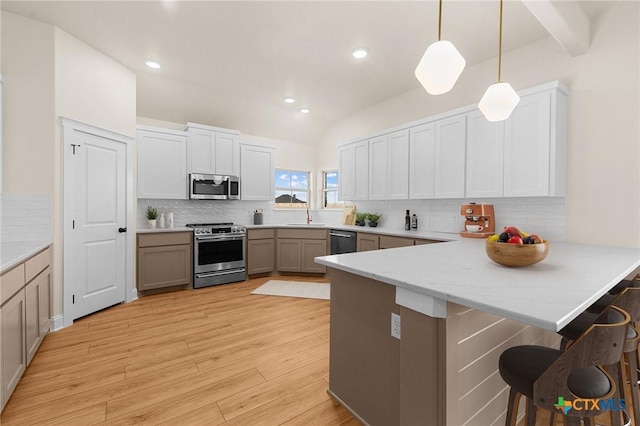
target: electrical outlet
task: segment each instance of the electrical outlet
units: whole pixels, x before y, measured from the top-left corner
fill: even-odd
[[[399,340],[401,339],[401,319],[400,315],[395,313],[391,313],[391,336]]]

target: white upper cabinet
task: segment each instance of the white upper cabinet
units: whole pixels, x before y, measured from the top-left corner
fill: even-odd
[[[274,179],[275,149],[267,147],[241,144],[240,149],[241,172],[240,181],[240,198],[243,200],[257,200],[264,201],[273,200],[275,196],[274,187]]]
[[[153,199],[187,199],[187,132],[143,126],[138,126],[137,136],[138,184],[137,197]]]
[[[232,130],[192,123],[187,123],[186,130],[189,136],[188,141],[189,173],[197,173],[239,176],[239,147],[238,138],[239,132]]]
[[[387,168],[388,152],[388,145],[386,136],[382,136],[369,141],[369,200],[382,200],[387,199],[387,194],[388,172]]]
[[[433,199],[435,196],[435,123],[429,123],[411,128],[409,134],[409,198],[414,199]]]
[[[339,198],[344,201],[368,200],[369,182],[369,141],[363,141],[342,146],[339,149]]]
[[[566,196],[566,150],[567,128],[567,96],[564,91],[557,89],[523,96],[519,104],[505,124],[504,175],[504,197],[541,196]]]
[[[391,134],[387,136],[388,151],[387,172],[387,199],[408,199],[409,179],[409,170],[408,166],[409,156],[409,130],[403,130]]]
[[[368,200],[471,198],[566,196],[568,93],[566,88],[556,81],[520,91],[521,100],[507,121],[499,122],[488,122],[475,105],[462,108],[392,129],[385,134],[339,148],[341,181],[340,191],[342,200],[365,200],[364,187],[368,189]],[[362,151],[359,155],[356,146]]]
[[[466,197],[503,197],[503,184],[504,122],[489,122],[479,110],[467,114],[466,178]]]
[[[435,198],[464,198],[465,194],[465,150],[466,136],[465,115],[459,115],[453,117],[435,121]]]
[[[394,133],[376,138],[369,141],[369,200],[404,199],[408,199],[408,181],[409,173],[407,165],[409,158],[409,133],[407,129]]]

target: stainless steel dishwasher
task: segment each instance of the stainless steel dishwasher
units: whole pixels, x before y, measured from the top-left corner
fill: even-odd
[[[330,238],[331,254],[339,254],[355,252],[356,248],[357,233],[352,231],[346,231],[335,229],[331,229],[329,234]]]

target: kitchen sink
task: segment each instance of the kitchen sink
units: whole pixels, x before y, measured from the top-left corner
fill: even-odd
[[[289,223],[291,224],[286,224],[286,226],[291,226],[310,227],[322,227],[326,225],[323,223],[312,223],[308,224],[304,223]]]

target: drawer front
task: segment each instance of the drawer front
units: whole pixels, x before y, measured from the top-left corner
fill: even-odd
[[[275,231],[272,227],[271,229],[248,229],[247,232],[247,239],[249,240],[262,239],[266,239],[275,238]]]
[[[388,236],[386,235],[380,235],[379,245],[380,249],[384,249],[401,247],[412,246],[414,245],[414,240],[408,238]]]
[[[284,229],[277,229],[277,238],[282,238],[305,239],[327,239],[327,230],[323,229],[322,230],[316,229]]]
[[[21,262],[21,264],[2,275],[0,281],[0,305],[4,304],[7,301],[25,285],[25,264]]]
[[[415,241],[415,245],[422,245],[436,243],[442,242],[437,240],[420,239],[416,239]]]
[[[25,281],[29,282],[50,265],[51,261],[51,251],[49,247],[40,253],[34,256],[25,262]]]
[[[191,244],[193,233],[191,232],[163,232],[161,233],[143,233],[137,235],[138,241],[138,247],[144,247],[161,246],[174,245]]]

